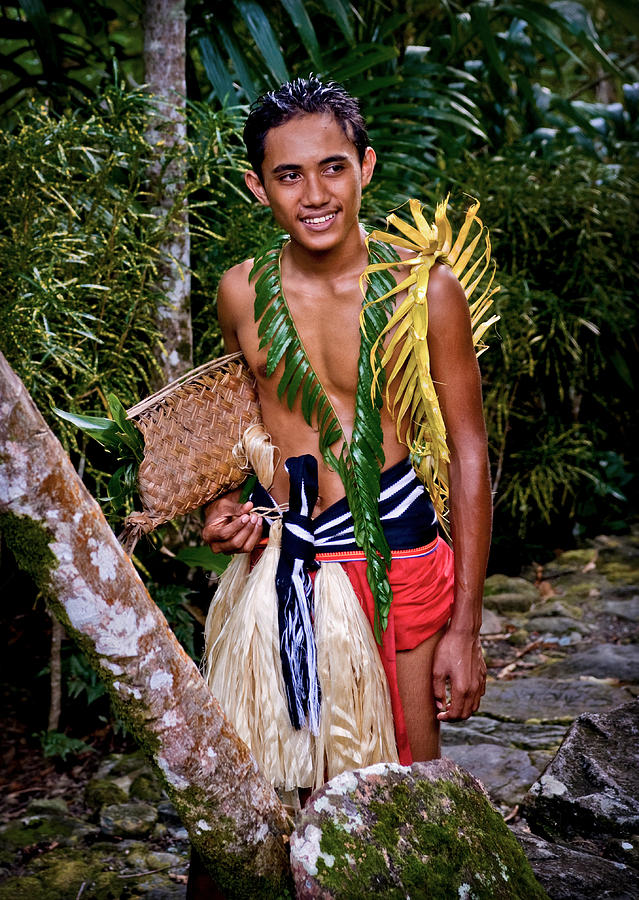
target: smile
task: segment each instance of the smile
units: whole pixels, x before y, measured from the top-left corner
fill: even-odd
[[[322,224],[331,220],[335,218],[336,214],[332,213],[327,215],[316,217],[310,217],[304,218],[300,220],[306,224],[316,225],[314,224]]]

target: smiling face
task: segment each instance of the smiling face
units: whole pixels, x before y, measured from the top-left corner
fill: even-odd
[[[358,220],[362,188],[370,182],[375,164],[375,154],[371,147],[366,149],[362,163],[354,145],[331,113],[299,114],[284,124],[271,129],[266,135],[262,183],[254,172],[246,173],[247,186],[262,204],[270,206],[277,223],[288,232],[293,242],[310,251],[319,252],[335,249],[359,231]]]

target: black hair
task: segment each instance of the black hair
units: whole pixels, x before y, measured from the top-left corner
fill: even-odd
[[[331,81],[324,83],[311,74],[308,78],[297,78],[281,85],[278,89],[265,93],[253,103],[243,131],[243,138],[251,167],[263,182],[262,165],[264,158],[266,133],[271,129],[284,124],[296,116],[317,113],[332,113],[347,137],[354,145],[362,163],[368,143],[368,135],[358,102],[338,83]]]

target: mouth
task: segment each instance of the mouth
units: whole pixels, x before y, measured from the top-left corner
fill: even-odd
[[[336,218],[337,212],[326,214],[319,216],[309,216],[301,218],[302,223],[312,228],[316,228],[327,227]]]

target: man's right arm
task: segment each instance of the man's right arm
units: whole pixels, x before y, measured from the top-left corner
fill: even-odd
[[[250,502],[239,504],[240,488],[220,496],[207,506],[205,512],[205,522],[202,534],[204,542],[208,544],[214,552],[233,553],[252,551],[262,536],[262,520],[260,516],[250,513],[254,505]],[[226,351],[232,353],[242,349],[238,337],[237,328],[238,316],[252,314],[248,276],[252,263],[248,261],[227,271],[220,282],[217,299],[218,318]]]

